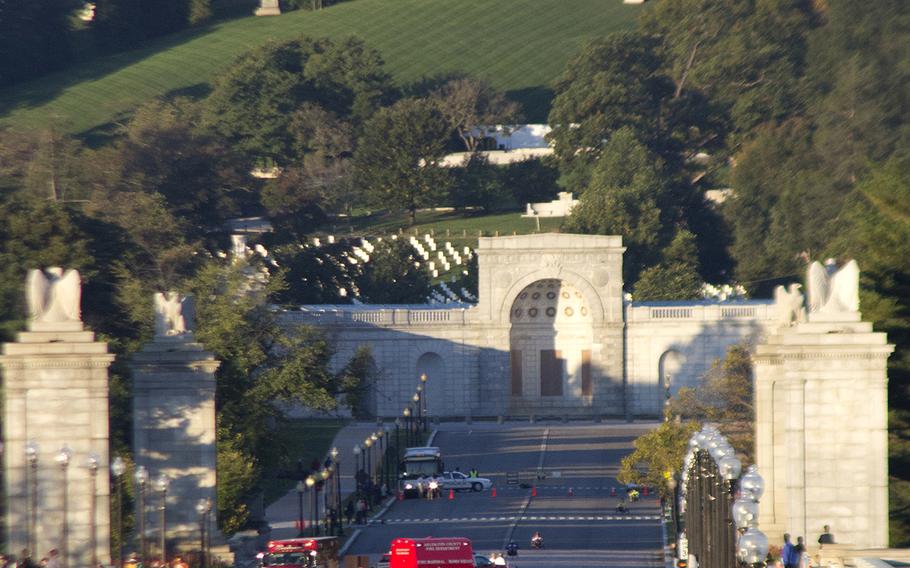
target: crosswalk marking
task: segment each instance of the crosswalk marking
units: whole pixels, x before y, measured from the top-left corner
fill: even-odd
[[[446,518],[392,518],[379,521],[371,521],[371,524],[394,524],[419,523],[464,522],[490,522],[513,521],[519,520],[518,516],[476,516],[478,517]],[[524,517],[524,520],[565,521],[647,521],[655,521],[660,520],[660,515],[593,516],[583,517],[566,515],[564,516],[532,516]]]

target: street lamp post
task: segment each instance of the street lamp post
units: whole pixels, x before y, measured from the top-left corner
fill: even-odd
[[[196,505],[196,510],[199,516],[200,530],[200,568],[206,568],[207,564],[206,535],[207,517],[212,505],[208,499],[200,499]]]
[[[303,495],[306,490],[306,486],[303,480],[299,480],[296,486],[296,489],[298,493],[298,524],[299,530],[298,537],[302,537],[304,534],[304,528]]]
[[[37,475],[38,453],[38,446],[34,441],[29,441],[26,445],[26,457],[29,465],[28,469],[29,475],[29,520],[28,545],[31,552],[35,553],[37,537],[36,533],[37,517],[37,504],[38,482]]]
[[[146,468],[140,465],[136,469],[135,476],[135,480],[138,486],[138,504],[139,528],[140,550],[141,560],[144,567],[147,562],[148,555],[145,524],[145,494],[149,476]]]
[[[365,456],[366,470],[369,476],[369,479],[372,484],[373,480],[372,459],[372,441],[370,437],[367,437],[364,441],[364,452]]]
[[[395,466],[395,477],[396,481],[400,476],[399,466],[400,467],[399,461],[401,456],[400,449],[400,428],[401,422],[400,418],[395,418],[395,450],[394,454]]]
[[[411,411],[410,406],[406,406],[403,411],[403,415],[405,419],[406,439],[406,444],[409,448],[411,445]]]
[[[305,483],[307,488],[312,490],[311,509],[310,521],[311,521],[313,528],[313,536],[318,536],[318,528],[316,520],[317,515],[316,513],[316,509],[318,505],[316,495],[317,492],[315,488],[315,478],[311,475],[306,478]]]
[[[155,486],[160,495],[160,540],[161,562],[163,566],[167,566],[166,531],[166,499],[169,482],[169,480],[165,473],[161,473],[156,481]]]
[[[421,398],[422,385],[418,385],[415,393],[412,398],[415,404],[417,413],[416,420],[415,429],[415,440],[419,438],[418,434],[421,432],[422,428],[423,419],[422,418],[422,409]]]
[[[111,465],[111,470],[115,479],[116,505],[115,513],[117,532],[116,562],[115,567],[120,568],[123,562],[122,553],[122,549],[124,537],[123,534],[122,511],[122,477],[126,470],[126,465],[121,457],[117,456],[113,461]]]
[[[65,446],[60,449],[55,459],[61,467],[62,481],[62,509],[61,546],[62,568],[68,568],[68,544],[69,534],[68,511],[68,468],[72,452]]]
[[[87,465],[90,475],[90,501],[89,505],[90,527],[90,544],[91,566],[94,568],[98,566],[97,547],[97,527],[96,510],[97,474],[100,460],[97,455],[92,454],[88,456]]]
[[[359,499],[361,490],[361,478],[359,474],[361,470],[360,463],[362,451],[359,444],[355,444],[352,451],[354,455],[355,463],[355,470],[354,475],[356,494]]]
[[[337,536],[343,536],[342,510],[341,501],[341,474],[342,472],[340,460],[338,459],[339,453],[337,447],[333,447],[330,453],[335,467],[334,469],[335,485],[334,495],[335,499],[334,505],[335,509],[335,522],[336,524],[335,529]]]
[[[428,432],[427,431],[427,408],[426,389],[426,385],[428,378],[426,373],[422,373],[420,376],[420,380],[423,387],[422,391],[423,391],[422,399],[423,407],[422,413],[424,418],[424,425],[423,423],[424,433]]]

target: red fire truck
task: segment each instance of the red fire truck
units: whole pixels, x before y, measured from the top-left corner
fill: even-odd
[[[260,567],[305,568],[339,568],[338,541],[336,537],[316,537],[269,541],[266,552],[260,554]]]
[[[474,568],[474,560],[471,542],[467,538],[425,538],[419,539],[399,538],[392,541],[390,551],[389,568]]]

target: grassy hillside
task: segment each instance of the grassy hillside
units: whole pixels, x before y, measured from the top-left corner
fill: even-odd
[[[278,17],[248,17],[214,24],[208,28],[169,36],[143,49],[93,60],[67,70],[0,93],[0,125],[34,129],[52,123],[69,132],[85,132],[122,118],[133,108],[149,98],[170,93],[205,94],[209,81],[240,54],[271,39],[282,40],[300,35],[359,36],[382,53],[389,69],[400,85],[440,73],[459,71],[484,78],[524,104],[528,121],[544,121],[551,97],[550,86],[583,42],[598,36],[633,27],[639,7],[623,5],[620,0],[352,0],[318,12],[291,12]]]

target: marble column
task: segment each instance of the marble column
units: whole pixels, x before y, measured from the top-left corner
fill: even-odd
[[[865,548],[888,547],[887,402],[887,359],[893,350],[884,333],[873,332],[871,323],[861,321],[859,312],[834,314],[810,313],[807,321],[776,329],[755,352],[756,390],[756,451],[758,467],[766,482],[766,492],[761,502],[760,525],[772,543],[780,542],[784,531],[804,538],[814,544],[824,525],[830,525],[838,541]]]

